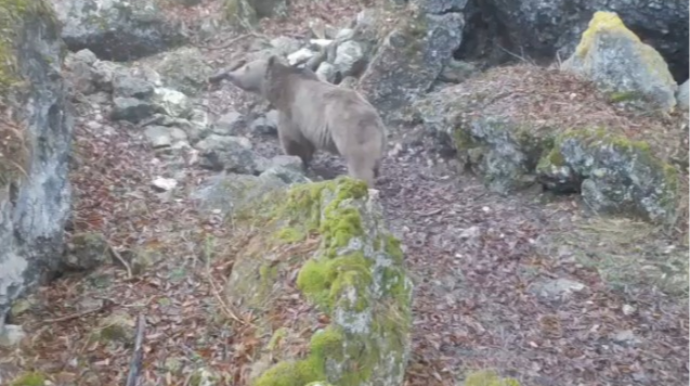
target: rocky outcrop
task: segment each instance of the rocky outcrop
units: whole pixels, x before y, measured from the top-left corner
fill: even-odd
[[[405,107],[416,98],[429,90],[456,49],[460,46],[464,21],[462,13],[448,13],[440,15],[421,13],[421,12],[402,17],[399,25],[385,38],[359,82],[358,88],[379,111],[387,123],[401,119],[401,108]]]
[[[676,81],[683,81],[688,78],[688,29],[689,21],[688,2],[684,0],[657,1],[639,0],[490,0],[486,1],[470,1],[481,15],[467,15],[478,22],[468,30],[466,39],[473,40],[480,37],[487,32],[499,36],[502,42],[502,47],[518,55],[553,60],[558,52],[561,58],[567,58],[574,52],[582,33],[596,11],[609,11],[618,13],[626,25],[644,41],[659,51],[669,65]],[[490,46],[482,46],[487,49],[497,49]],[[487,31],[487,20],[491,26]]]
[[[667,112],[671,111],[676,105],[676,94],[677,85],[669,71],[666,63],[659,53],[650,46],[641,42],[639,38],[627,28],[617,14],[609,12],[596,12],[574,53],[560,68],[578,73],[596,82],[601,89],[610,93],[613,101],[631,103]]]
[[[206,210],[220,209],[227,215],[230,209],[239,233],[246,235],[226,288],[226,295],[238,310],[256,315],[257,337],[260,347],[259,354],[251,369],[251,384],[259,386],[284,385],[306,385],[312,382],[327,382],[339,385],[397,385],[402,383],[409,350],[410,311],[412,285],[403,267],[403,255],[398,241],[390,234],[382,220],[380,204],[363,183],[344,177],[332,181],[295,185],[288,189],[275,177],[228,176],[218,180],[199,195]]]
[[[128,61],[156,53],[185,42],[186,38],[182,33],[181,26],[167,19],[155,0],[128,1],[122,0],[54,0],[53,3],[58,16],[63,25],[62,36],[70,50],[75,51],[87,48],[103,60]]]
[[[676,218],[679,183],[677,170],[664,161],[664,156],[680,145],[671,129],[651,120],[641,123],[638,116],[634,121],[610,106],[607,97],[597,91],[594,85],[567,73],[528,66],[516,66],[493,69],[478,77],[431,94],[415,104],[418,116],[441,143],[455,150],[464,165],[482,177],[490,190],[506,193],[539,183],[547,189],[561,193],[580,193],[584,202],[597,212],[622,214],[670,224]],[[629,130],[634,124],[648,126],[649,130],[636,132]]]
[[[49,4],[42,0],[28,2],[0,2],[0,9],[0,73],[0,137],[4,138],[0,145],[0,335],[11,302],[25,292],[58,267],[63,248],[63,229],[69,215],[71,191],[68,179],[68,165],[73,121],[67,109],[63,80],[60,73],[64,50],[58,23]]]

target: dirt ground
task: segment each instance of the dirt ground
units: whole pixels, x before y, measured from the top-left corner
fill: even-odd
[[[409,146],[385,160],[378,185],[389,226],[403,241],[408,269],[415,283],[413,347],[405,385],[454,385],[468,369],[492,368],[520,380],[522,385],[688,385],[688,368],[687,239],[684,244],[646,224],[626,220],[588,218],[576,197],[551,197],[537,190],[503,197],[489,192],[472,176],[456,172],[453,163],[430,163],[430,148]],[[222,241],[229,231],[213,216],[202,217],[187,196],[212,173],[184,165],[184,160],[157,157],[136,130],[103,120],[105,106],[79,106],[75,142],[76,166],[72,176],[75,192],[74,232],[102,231],[116,251],[134,250],[152,255],[153,264],[138,276],[117,265],[104,267],[86,277],[65,277],[33,296],[14,322],[22,324],[29,335],[26,344],[12,352],[0,352],[0,371],[34,370],[46,374],[56,385],[122,385],[131,355],[131,337],[104,342],[92,337],[107,315],[122,313],[130,325],[139,312],[146,313],[147,323],[143,378],[146,385],[188,385],[194,370],[204,367],[224,376],[228,384],[243,385],[243,370],[252,357],[252,342],[242,338],[251,335],[224,310],[219,294],[230,261],[219,257],[206,265],[203,241],[209,234]],[[228,85],[201,98],[214,118],[232,109],[247,113],[238,92]],[[320,153],[310,175],[330,178],[346,171],[340,159]],[[561,298],[537,295],[541,284],[564,278],[582,285]],[[149,183],[158,176],[175,177],[180,184],[174,196],[154,192]],[[255,137],[251,140],[262,155],[279,154],[276,138]],[[208,59],[219,66],[232,49],[207,51]],[[392,130],[391,143],[404,142],[398,130]]]

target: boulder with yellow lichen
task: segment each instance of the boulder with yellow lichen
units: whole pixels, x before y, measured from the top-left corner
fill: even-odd
[[[574,54],[561,65],[562,69],[578,73],[594,81],[600,89],[609,93],[612,101],[619,102],[629,102],[666,112],[672,111],[676,105],[675,93],[678,87],[663,57],[652,47],[644,43],[631,31],[627,28],[619,16],[613,12],[596,12],[590,22],[589,27],[583,34],[580,42]]]
[[[233,269],[225,289],[228,304],[240,315],[253,315],[254,337],[258,344],[251,355],[255,359],[246,370],[252,386],[307,385],[328,385],[350,386],[401,385],[409,353],[409,333],[411,326],[411,298],[412,284],[404,268],[403,253],[398,240],[387,230],[376,195],[363,182],[344,177],[329,181],[288,186],[272,176],[228,176],[204,190],[201,196],[205,210],[219,210],[233,220],[234,230],[228,254],[221,248],[215,258],[234,258]],[[245,186],[249,194],[213,194],[214,189],[226,192],[228,186]]]

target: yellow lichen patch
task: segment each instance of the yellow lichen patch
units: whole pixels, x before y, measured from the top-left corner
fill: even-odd
[[[588,28],[583,34],[581,40],[576,49],[576,56],[584,56],[588,53],[596,38],[601,32],[608,31],[614,31],[625,36],[630,39],[641,43],[640,39],[631,31],[627,28],[620,17],[614,12],[596,11],[589,24]]]
[[[614,12],[597,11],[594,15],[587,30],[583,34],[574,55],[583,61],[595,46],[602,35],[616,36],[617,39],[626,40],[630,41],[635,46],[642,64],[646,67],[646,71],[650,74],[654,74],[657,79],[672,88],[676,88],[676,83],[668,68],[667,64],[661,55],[652,47],[642,42],[636,34],[626,27],[622,19]],[[632,90],[615,90],[620,95],[624,95],[626,100],[632,97],[639,99],[645,98],[643,94],[637,96],[628,92]]]

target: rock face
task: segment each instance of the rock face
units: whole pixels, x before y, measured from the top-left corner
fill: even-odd
[[[561,193],[581,193],[584,202],[597,212],[615,213],[640,217],[659,223],[671,223],[676,216],[679,184],[677,170],[661,159],[669,142],[652,146],[639,139],[653,140],[665,134],[656,126],[631,138],[626,129],[632,125],[631,119],[618,114],[594,86],[566,73],[526,66],[517,66],[493,69],[460,85],[445,88],[415,103],[416,110],[427,129],[438,138],[441,144],[453,148],[467,168],[481,176],[489,189],[504,193],[531,186],[536,182],[550,190]],[[677,144],[677,139],[671,135],[670,142]]]
[[[152,68],[162,76],[164,85],[182,92],[187,95],[192,96],[196,96],[206,85],[207,78],[213,73],[211,67],[203,61],[201,52],[196,48],[184,47],[177,50],[162,54],[160,58],[154,58],[155,64]]]
[[[626,27],[617,14],[609,12],[596,12],[588,28],[584,33],[575,53],[561,65],[563,69],[573,71],[595,81],[600,88],[611,93],[616,101],[630,101],[651,106],[667,113],[675,107],[677,85],[669,71],[666,63],[659,53],[650,46],[642,43],[638,37]]]
[[[677,82],[688,78],[688,27],[689,23],[688,2],[684,0],[654,1],[642,0],[489,0],[477,3],[485,16],[497,18],[499,34],[509,40],[514,52],[522,52],[514,49],[522,48],[527,55],[552,59],[558,50],[562,59],[572,55],[582,33],[596,11],[615,11],[632,31],[662,54],[667,62],[672,64],[672,72]]]
[[[65,108],[66,101],[63,80],[60,74],[64,46],[60,38],[60,30],[49,4],[41,0],[30,2],[0,2],[0,24],[7,27],[0,31],[0,108],[3,117],[0,121],[0,136],[7,141],[0,144],[0,334],[11,302],[40,281],[44,276],[58,267],[63,248],[63,229],[69,215],[71,191],[68,179],[68,164],[73,120]]]
[[[450,13],[442,15],[418,14],[403,19],[400,26],[388,35],[359,81],[358,88],[379,111],[386,122],[394,121],[400,117],[400,109],[406,106],[419,96],[428,91],[435,80],[460,44],[464,19],[461,13]]]
[[[243,312],[251,310],[256,315],[261,354],[252,368],[251,384],[259,386],[280,385],[306,385],[312,382],[327,382],[339,385],[397,385],[402,383],[409,350],[410,311],[412,285],[403,268],[403,255],[398,242],[385,228],[379,204],[364,184],[345,177],[326,182],[294,185],[287,190],[274,178],[241,176],[239,181],[230,175],[205,193],[207,209],[231,207],[219,201],[233,200],[235,221],[253,230],[243,251],[239,253],[225,291],[231,302]],[[275,313],[284,307],[298,311],[294,315]],[[305,355],[295,354],[294,347],[305,347]],[[275,365],[270,365],[272,358],[279,360]],[[314,331],[306,337],[304,331]],[[248,200],[239,197],[255,197]],[[296,288],[292,284],[296,276]]]
[[[75,51],[87,48],[97,55],[100,59],[118,61],[128,61],[160,52],[170,47],[183,43],[187,39],[182,35],[180,26],[166,20],[155,0],[128,1],[124,0],[54,0],[53,4],[60,20],[63,24],[62,36],[70,50]]]

